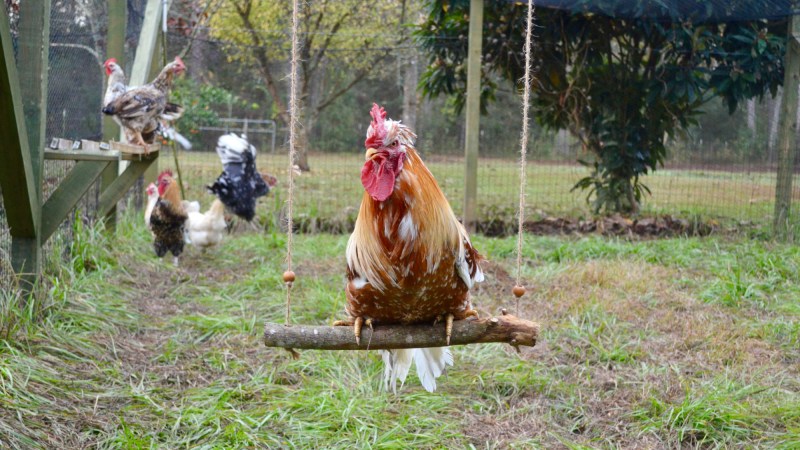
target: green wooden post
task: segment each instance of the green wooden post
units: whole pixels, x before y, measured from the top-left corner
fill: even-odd
[[[121,67],[125,67],[125,41],[127,18],[127,7],[126,2],[115,0],[108,0],[108,25],[106,58],[116,58]],[[108,116],[103,117],[103,139],[107,141],[120,139],[121,130],[114,120]],[[117,177],[119,172],[119,161],[109,163],[101,176],[101,192],[109,187]],[[114,230],[116,226],[117,210],[115,206],[104,217],[104,222],[108,230]]]
[[[23,98],[23,107],[28,138],[28,142],[35,182],[40,184],[43,176],[43,154],[47,113],[47,79],[49,63],[50,4],[49,0],[28,4],[20,16],[19,29],[19,53],[17,61],[20,80],[20,87]],[[41,188],[36,191],[41,203]]]
[[[137,46],[130,78],[130,85],[141,85],[147,83],[154,77],[152,72],[159,73],[162,59],[158,57],[160,41],[159,36],[162,22],[163,0],[148,0],[145,9],[144,19]],[[143,174],[146,183],[155,180],[158,173],[158,159],[149,163],[149,169]],[[169,8],[171,1],[167,1],[166,7]]]
[[[0,60],[0,134],[3,138],[3,143],[0,147],[1,160],[0,169],[0,180],[9,228],[12,236],[32,238],[37,236],[40,218],[40,205],[33,173],[22,104],[22,98],[8,21],[3,16],[0,20],[0,41],[2,52]]]
[[[792,194],[792,183],[797,130],[798,90],[800,83],[800,19],[796,16],[791,16],[790,20],[786,54],[784,63],[785,69],[785,75],[779,125],[780,132],[778,150],[778,164],[775,200],[774,227],[776,238],[786,238],[790,229],[789,225]]]
[[[125,66],[125,42],[127,18],[127,7],[126,2],[115,0],[108,0],[108,16],[107,47],[105,59],[112,58],[116,58],[119,65],[124,68]],[[120,128],[112,118],[104,115],[103,124],[103,140],[107,141],[118,139],[120,135]]]
[[[145,11],[145,16],[136,51],[130,78],[130,85],[141,85],[147,83],[152,64],[154,60],[160,63],[160,58],[154,58],[157,48],[159,32],[161,25],[163,0],[148,0]]]
[[[468,45],[467,78],[465,150],[465,191],[463,221],[468,230],[474,231],[476,223],[477,197],[477,177],[479,146],[480,114],[481,74],[482,37],[483,15],[483,0],[470,0],[470,7]]]
[[[23,289],[30,290],[40,274],[42,257],[41,248],[42,241],[39,232],[41,216],[43,165],[43,144],[46,129],[47,75],[49,60],[50,0],[43,0],[39,2],[32,2],[20,17],[19,28],[18,76],[14,87],[10,82],[11,76],[7,76],[11,102],[15,104],[14,91],[18,92],[25,123],[21,134],[18,125],[15,134],[20,141],[25,140],[26,147],[11,143],[9,153],[24,152],[28,154],[28,158],[22,157],[23,165],[30,165],[20,173],[24,175],[30,211],[24,212],[32,220],[33,228],[27,230],[11,227],[12,243],[12,265],[16,273],[21,276]],[[10,48],[10,33],[6,33],[8,24],[4,22],[3,39],[4,56],[7,73],[14,64],[13,51],[6,50],[7,44]],[[10,119],[14,117],[19,111],[14,104]],[[14,159],[18,159],[20,155],[10,155]],[[18,192],[16,188],[10,192]]]

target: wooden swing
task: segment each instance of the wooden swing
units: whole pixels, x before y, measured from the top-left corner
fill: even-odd
[[[264,342],[267,347],[283,348],[298,356],[294,349],[341,350],[370,350],[439,347],[494,342],[508,343],[519,350],[519,346],[535,346],[539,335],[539,324],[508,314],[504,308],[501,316],[457,321],[453,323],[448,343],[445,323],[409,325],[380,325],[373,328],[358,342],[353,339],[353,330],[349,327],[322,325],[291,325],[291,289],[296,277],[292,267],[294,175],[294,164],[296,152],[296,135],[298,111],[297,94],[297,74],[299,46],[298,39],[298,0],[293,0],[291,68],[290,81],[290,104],[287,224],[287,269],[282,276],[287,288],[285,324],[265,323]],[[516,259],[516,283],[512,290],[516,300],[516,313],[519,314],[519,300],[525,293],[526,289],[521,283],[522,248],[525,196],[525,170],[528,135],[528,117],[531,76],[531,64],[530,60],[533,6],[530,0],[528,5],[525,47],[525,65],[521,143],[519,202]]]

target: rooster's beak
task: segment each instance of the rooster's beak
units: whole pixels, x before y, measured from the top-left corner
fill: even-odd
[[[365,155],[365,158],[366,160],[370,160],[374,157],[373,156],[379,153],[378,150],[377,150],[373,148],[368,148]]]

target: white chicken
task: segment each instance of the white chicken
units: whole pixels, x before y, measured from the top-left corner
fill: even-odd
[[[192,211],[188,212],[188,220],[186,226],[187,237],[190,243],[204,250],[221,242],[224,235],[227,229],[227,224],[224,217],[225,206],[219,199],[215,199],[208,210],[203,214],[198,211]]]
[[[147,204],[144,213],[144,220],[146,225],[150,230],[150,219],[151,215],[159,196],[157,188],[155,183],[150,183],[146,189],[147,199]]]

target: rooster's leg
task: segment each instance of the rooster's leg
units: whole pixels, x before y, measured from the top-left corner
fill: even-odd
[[[150,150],[149,146],[145,141],[140,131],[136,131],[135,134],[135,141],[136,145],[139,145],[144,147],[144,153],[145,155],[149,154]]]
[[[454,315],[450,313],[449,312],[446,316],[446,342],[448,346],[450,345],[450,341],[452,332],[454,319]]]
[[[178,267],[179,265],[179,258],[178,256],[174,256],[173,259],[173,263],[174,267]]]
[[[364,320],[363,317],[358,316],[360,317],[356,317],[354,324],[354,333],[357,345],[360,345],[360,341],[362,325]]]

